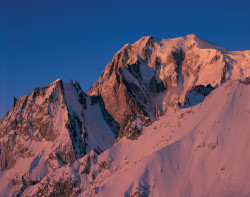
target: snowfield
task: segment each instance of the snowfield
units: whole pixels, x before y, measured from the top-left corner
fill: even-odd
[[[250,138],[250,104],[249,100],[250,94],[250,86],[234,81],[229,81],[218,88],[205,99],[204,102],[191,108],[183,109],[170,110],[157,121],[153,123],[150,127],[144,128],[143,133],[136,141],[130,141],[126,139],[121,140],[113,147],[99,156],[100,160],[112,160],[114,166],[119,169],[109,177],[104,179],[97,177],[96,182],[100,182],[98,196],[131,196],[137,193],[143,193],[149,196],[250,196],[250,156],[250,146],[249,142]]]

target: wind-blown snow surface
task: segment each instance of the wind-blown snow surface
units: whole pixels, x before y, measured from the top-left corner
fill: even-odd
[[[99,187],[98,196],[130,196],[136,193],[144,193],[150,196],[249,196],[250,194],[250,126],[250,86],[234,81],[229,81],[217,89],[200,104],[191,108],[178,110],[170,110],[162,117],[148,128],[144,128],[143,133],[136,141],[132,141],[125,139],[120,140],[117,144],[102,154],[98,159],[103,160],[111,160],[113,165],[118,169],[103,179],[102,173],[96,178],[95,185]]]
[[[50,182],[64,180],[70,180],[75,184],[73,192],[71,194],[83,196],[159,196],[230,196],[250,196],[250,131],[250,104],[249,100],[250,94],[250,85],[245,85],[237,81],[228,81],[213,91],[202,103],[192,107],[184,109],[173,108],[166,111],[166,113],[158,120],[148,127],[143,127],[142,135],[136,140],[130,140],[126,138],[122,138],[110,148],[99,155],[94,154],[93,152],[76,161],[73,165],[66,165],[47,175],[37,184],[28,188],[24,191],[23,195],[36,195],[38,188]],[[54,187],[47,186],[49,191]],[[66,183],[65,187],[69,187]]]

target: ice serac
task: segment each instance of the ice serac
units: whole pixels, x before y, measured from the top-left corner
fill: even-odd
[[[8,179],[15,185],[16,195],[21,195],[26,188],[37,183],[45,176],[56,169],[66,165],[70,165],[78,159],[83,157],[92,150],[98,154],[109,148],[114,144],[119,126],[108,113],[103,106],[102,100],[88,96],[82,91],[78,82],[65,83],[59,79],[47,86],[35,89],[31,94],[14,100],[13,107],[5,116],[1,121],[0,128],[0,160],[2,175],[1,181]],[[0,189],[6,189],[9,185],[4,185],[7,186]],[[17,174],[13,177],[11,174]]]
[[[119,137],[126,136],[129,138],[135,139],[140,135],[141,131],[140,125],[145,126],[150,124],[158,118],[168,107],[178,105],[193,105],[203,100],[206,95],[221,84],[229,80],[234,80],[243,79],[250,75],[250,67],[248,61],[250,61],[250,51],[234,52],[229,50],[215,45],[197,36],[192,34],[188,36],[171,39],[158,39],[151,36],[147,36],[142,38],[133,44],[127,44],[119,51],[114,56],[111,62],[109,62],[100,78],[90,89],[88,95],[101,95],[107,110],[120,125]]]

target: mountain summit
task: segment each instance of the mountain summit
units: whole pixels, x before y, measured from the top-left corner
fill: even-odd
[[[191,34],[186,36],[172,39],[160,39],[149,36],[145,36],[133,44],[127,44],[115,54],[99,78],[90,89],[88,93],[84,93],[76,80],[66,83],[59,79],[47,86],[38,88],[28,95],[13,100],[13,107],[0,122],[0,159],[1,165],[0,192],[6,196],[143,196],[210,196],[246,196],[250,194],[248,183],[250,171],[250,160],[245,156],[250,154],[249,140],[250,140],[248,119],[250,118],[250,85],[250,51],[232,51],[215,45],[197,36]]]
[[[107,110],[121,126],[119,134],[120,137],[124,135],[130,138],[136,138],[140,132],[136,124],[148,125],[170,106],[179,104],[184,105],[190,103],[189,97],[193,91],[200,93],[201,89],[203,93],[208,94],[213,88],[217,87],[227,80],[232,80],[243,79],[250,75],[249,64],[248,62],[250,58],[249,51],[239,52],[233,52],[221,47],[216,46],[192,34],[188,36],[171,39],[158,39],[151,36],[147,36],[142,38],[133,44],[127,44],[119,51],[114,56],[111,62],[109,62],[100,78],[90,89],[88,95],[101,95]]]

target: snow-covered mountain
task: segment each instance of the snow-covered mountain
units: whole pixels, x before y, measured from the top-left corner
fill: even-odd
[[[101,95],[105,104],[107,110],[121,126],[119,136],[125,136],[135,139],[141,131],[135,126],[139,123],[146,126],[153,121],[170,106],[178,104],[184,105],[194,101],[189,101],[189,97],[194,96],[193,92],[201,93],[200,97],[205,96],[214,88],[228,80],[244,79],[246,77],[250,76],[250,51],[233,52],[221,47],[216,46],[194,35],[186,35],[188,36],[172,39],[158,39],[151,36],[144,37],[133,44],[127,44],[119,51],[114,56],[105,69],[100,78],[90,89],[88,93],[91,95]]]
[[[250,101],[250,51],[232,51],[212,44],[194,35],[172,39],[158,39],[151,36],[144,37],[133,44],[127,44],[115,54],[112,60],[106,67],[99,80],[92,86],[87,94],[83,92],[77,80],[66,83],[59,79],[45,87],[37,88],[29,95],[14,99],[12,108],[0,122],[0,160],[1,164],[0,181],[0,192],[6,196],[155,196],[250,196],[250,147],[248,143],[250,139]]]

